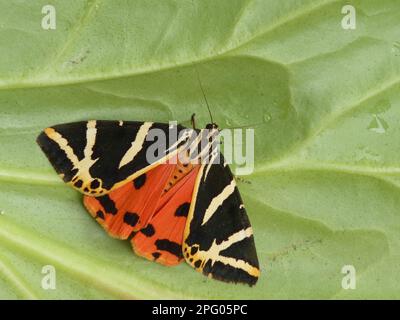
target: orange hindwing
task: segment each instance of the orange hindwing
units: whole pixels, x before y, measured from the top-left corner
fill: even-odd
[[[121,239],[129,239],[136,254],[165,265],[175,265],[182,261],[182,244],[184,231],[192,197],[195,182],[200,166],[185,165],[179,164],[162,164],[131,181],[103,196],[98,197],[84,196],[83,203],[90,213],[103,227],[111,236]]]

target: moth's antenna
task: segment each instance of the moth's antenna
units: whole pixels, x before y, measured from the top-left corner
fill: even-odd
[[[200,78],[199,72],[196,65],[195,64],[195,68],[197,75],[200,87],[205,101],[207,106],[207,107],[210,117],[212,125],[214,123],[210,108],[202,85]]]

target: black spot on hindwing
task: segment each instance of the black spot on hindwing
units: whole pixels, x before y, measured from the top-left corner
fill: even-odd
[[[146,228],[141,229],[140,232],[144,234],[146,237],[150,237],[154,235],[155,234],[155,230],[153,226],[154,225],[148,224],[146,227]]]
[[[157,260],[161,255],[161,253],[157,252],[153,252],[152,255],[154,258],[154,260]]]
[[[96,217],[94,218],[99,218],[103,220],[105,219],[103,212],[100,210],[98,212],[97,210]]]
[[[125,223],[133,227],[138,223],[139,219],[139,215],[137,213],[127,212],[126,212],[123,219]]]
[[[115,205],[115,202],[108,196],[110,195],[105,195],[96,198],[104,209],[106,213],[109,213],[113,215],[117,214],[117,209]]]
[[[139,189],[145,184],[146,180],[146,174],[142,174],[142,175],[133,180],[133,182],[135,189]]]
[[[182,217],[187,217],[190,207],[190,203],[186,202],[179,206],[175,213],[175,216]]]
[[[167,239],[158,239],[160,240],[156,240],[155,244],[158,250],[166,251],[178,257],[178,258],[182,258],[182,254],[181,245],[175,242],[173,242]]]
[[[127,237],[128,241],[130,241],[135,237],[138,232],[139,231],[132,231],[128,237],[128,239]]]

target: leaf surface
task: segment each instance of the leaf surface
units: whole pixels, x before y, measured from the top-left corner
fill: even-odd
[[[344,31],[341,26],[343,1],[321,0],[235,0],[93,1],[51,1],[57,12],[57,30],[42,30],[41,25],[43,1],[0,1],[0,298],[195,298],[258,299],[281,298],[399,298],[400,266],[400,25],[400,3],[395,0],[366,0],[352,1],[357,13],[357,29]],[[81,203],[81,196],[61,182],[36,144],[34,139],[43,128],[59,123],[91,119],[166,121],[177,120],[188,126],[191,114],[196,113],[199,126],[204,126],[209,119],[194,67],[198,69],[215,121],[223,128],[249,126],[255,128],[255,171],[238,182],[253,226],[262,274],[256,287],[226,284],[204,278],[185,264],[168,268],[147,261],[132,254],[129,243],[109,238],[86,212]],[[54,265],[57,271],[57,290],[43,290],[41,286],[44,265]],[[357,290],[342,290],[343,265],[354,265],[357,273]]]

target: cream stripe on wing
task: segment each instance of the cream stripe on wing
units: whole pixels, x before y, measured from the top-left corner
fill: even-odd
[[[96,123],[95,119],[87,122],[86,139],[86,144],[84,150],[84,158],[78,162],[80,163],[76,167],[79,171],[79,177],[88,183],[92,178],[90,172],[89,173],[91,166],[99,160],[97,159],[92,159],[93,149],[96,139],[97,132]]]
[[[96,120],[92,120],[87,122],[86,139],[86,144],[84,150],[84,155],[83,159],[79,160],[72,148],[68,143],[68,140],[66,139],[59,133],[52,128],[45,129],[45,134],[59,145],[60,149],[64,151],[67,157],[73,164],[73,169],[78,169],[78,173],[73,177],[78,177],[86,183],[90,183],[92,178],[89,171],[92,166],[98,159],[92,159],[93,147],[95,143],[97,131],[96,126]]]
[[[236,183],[234,179],[232,179],[231,183],[227,186],[224,189],[220,194],[213,198],[204,215],[203,222],[202,220],[202,225],[203,225],[211,218],[218,208],[218,207],[222,205],[225,200],[234,192],[236,185]]]
[[[96,120],[92,120],[87,122],[86,141],[86,145],[84,151],[84,157],[87,158],[91,159],[93,152],[93,147],[95,143],[97,132],[96,124]]]
[[[248,227],[237,232],[231,235],[228,239],[223,241],[218,245],[215,239],[211,246],[208,250],[198,250],[192,257],[195,262],[199,258],[202,262],[202,268],[207,262],[207,261],[211,260],[212,265],[216,262],[221,262],[227,265],[244,270],[249,274],[255,277],[259,276],[260,272],[258,268],[253,266],[249,263],[241,259],[234,258],[221,255],[221,252],[228,248],[234,244],[252,236],[253,232],[251,227]]]
[[[67,157],[71,162],[76,169],[79,165],[79,161],[73,150],[69,145],[67,140],[60,134],[52,128],[50,127],[51,128],[46,128],[44,131],[47,136],[52,140],[58,144],[60,148],[64,151]]]
[[[218,245],[214,239],[214,241],[210,249],[207,251],[213,261],[212,264],[217,261],[224,263],[243,270],[255,277],[258,277],[260,272],[259,269],[253,266],[247,262],[241,259],[236,259],[231,257],[227,257],[220,254],[220,252],[228,248],[235,243],[239,242],[253,235],[252,227],[248,227],[247,229],[241,230],[233,234],[229,238]]]
[[[204,181],[206,180],[209,172],[211,168],[211,166],[215,164],[214,162],[220,154],[219,151],[213,150],[212,152],[211,159],[209,159],[209,162],[206,167],[206,171],[203,180]]]
[[[123,166],[127,164],[132,161],[142,148],[146,137],[150,129],[153,124],[152,122],[146,122],[142,124],[142,125],[139,129],[134,141],[133,141],[131,146],[122,158],[119,164],[119,169]]]
[[[229,238],[218,245],[214,244],[218,247],[219,252],[228,248],[233,244],[251,236],[252,234],[253,236],[253,232],[251,227],[246,228],[248,229],[243,229],[229,236]]]

